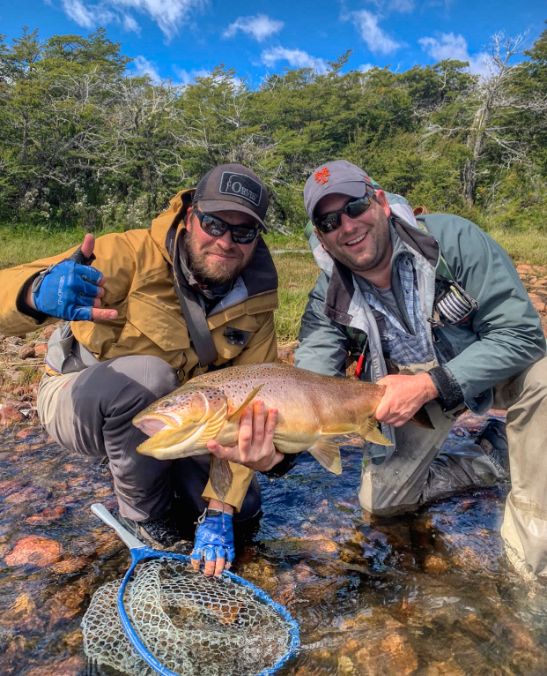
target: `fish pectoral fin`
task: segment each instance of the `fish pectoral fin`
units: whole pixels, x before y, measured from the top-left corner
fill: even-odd
[[[226,405],[221,408],[212,416],[207,421],[199,437],[199,441],[204,444],[208,441],[215,438],[226,421],[227,406]]]
[[[391,446],[392,442],[384,436],[377,426],[377,421],[373,418],[367,418],[366,420],[359,429],[360,436],[367,441],[380,445],[387,446]]]
[[[223,502],[231,485],[233,478],[233,474],[228,461],[220,459],[215,456],[211,456],[210,471],[210,475],[211,485],[213,489],[217,494],[219,499]]]
[[[241,405],[228,415],[228,421],[232,422],[238,419],[242,414],[245,408],[255,397],[259,391],[263,387],[263,383],[252,389],[252,390],[242,403]]]
[[[339,475],[342,471],[340,452],[338,444],[328,437],[320,437],[308,451],[324,468],[333,473]]]

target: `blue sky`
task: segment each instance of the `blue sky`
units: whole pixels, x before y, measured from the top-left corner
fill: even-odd
[[[353,52],[345,70],[381,66],[403,71],[417,64],[424,65],[446,58],[469,60],[471,72],[483,73],[491,35],[499,31],[511,36],[527,33],[526,47],[530,47],[544,28],[547,15],[545,0],[423,0],[279,0],[275,2],[260,0],[69,0],[0,0],[0,32],[8,41],[21,35],[23,27],[38,28],[41,40],[60,34],[88,34],[99,26],[105,27],[109,40],[120,43],[122,53],[135,59],[128,69],[131,73],[147,73],[154,81],[169,80],[175,84],[185,84],[221,64],[235,70],[237,76],[256,88],[267,74],[284,72],[288,68],[311,67],[320,72],[349,48]]]

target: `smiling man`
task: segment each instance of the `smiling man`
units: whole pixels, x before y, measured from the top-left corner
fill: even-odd
[[[348,357],[357,358],[361,377],[385,385],[385,393],[375,413],[385,433],[395,443],[384,458],[363,465],[359,502],[369,513],[387,516],[414,509],[428,501],[470,487],[490,485],[508,477],[507,458],[477,446],[455,454],[438,454],[456,415],[466,408],[482,413],[494,404],[506,408],[512,488],[507,500],[502,533],[509,559],[522,575],[547,579],[547,476],[544,447],[547,428],[547,365],[545,342],[540,320],[507,254],[471,221],[443,213],[415,217],[402,198],[385,193],[362,169],[342,159],[319,166],[307,180],[304,190],[305,206],[314,228],[309,232],[316,260],[322,270],[303,314],[295,365],[325,374],[345,376]],[[425,405],[435,429],[423,429],[408,421]],[[489,432],[491,445],[503,451],[503,431],[494,426]]]
[[[122,523],[151,546],[172,547],[181,537],[181,521],[192,523],[203,512],[196,534],[193,558],[196,568],[205,559],[205,572],[219,574],[234,558],[232,517],[241,522],[256,517],[260,508],[259,489],[250,469],[234,464],[234,481],[222,503],[208,482],[209,456],[162,462],[135,452],[146,436],[132,424],[133,417],[153,401],[205,370],[231,365],[275,361],[277,352],[273,313],[277,305],[277,274],[268,250],[261,237],[268,204],[268,190],[254,172],[239,164],[224,164],[211,169],[194,189],[181,191],[171,200],[169,208],[155,219],[150,228],[103,235],[96,240],[87,234],[81,248],[1,272],[0,331],[7,335],[21,334],[62,318],[67,322],[54,332],[49,344],[44,375],[38,393],[38,411],[45,428],[62,446],[98,460],[108,459]],[[263,449],[273,453],[272,440],[276,411],[268,412],[259,403],[242,417],[239,450],[246,457]]]

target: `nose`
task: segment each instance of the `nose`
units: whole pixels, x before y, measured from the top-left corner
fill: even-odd
[[[217,244],[222,245],[220,246],[226,250],[232,248],[234,244],[232,239],[231,232],[228,228],[221,236],[216,238]]]
[[[341,224],[340,229],[342,229],[346,230],[355,228],[358,224],[357,219],[353,219],[345,213],[341,213]]]

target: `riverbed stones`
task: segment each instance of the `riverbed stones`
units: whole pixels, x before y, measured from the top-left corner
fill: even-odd
[[[32,565],[41,568],[48,566],[59,561],[62,557],[62,547],[60,543],[53,539],[40,536],[31,535],[25,536],[18,540],[12,551],[4,557],[5,562],[10,566],[25,565]]]

